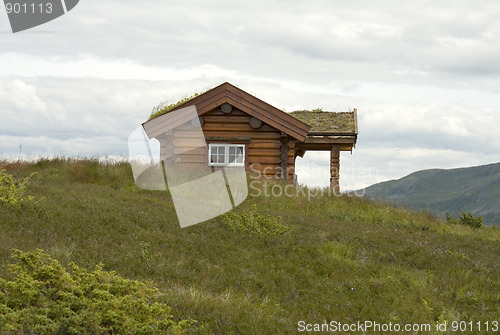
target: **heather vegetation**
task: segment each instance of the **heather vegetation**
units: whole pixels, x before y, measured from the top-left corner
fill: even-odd
[[[17,262],[8,266],[12,280],[0,279],[0,333],[25,333],[30,332],[37,334],[184,334],[194,322],[194,320],[173,321],[169,306],[161,302],[161,293],[151,285],[131,280],[123,279],[114,272],[103,271],[102,265],[98,265],[92,272],[71,263],[69,272],[57,261],[39,249],[34,252],[25,252],[14,250],[13,257]]]
[[[28,163],[0,163],[15,183],[37,173],[24,186],[23,198],[45,199],[29,206],[19,206],[0,200],[0,320],[3,333],[24,333],[58,330],[93,334],[110,333],[109,327],[113,325],[113,334],[127,333],[130,329],[142,334],[161,333],[160,329],[191,334],[297,334],[298,322],[320,323],[334,320],[345,323],[367,320],[405,324],[462,321],[497,321],[500,314],[500,228],[484,226],[478,228],[437,219],[428,213],[401,209],[355,197],[322,195],[309,199],[300,192],[294,197],[251,196],[232,212],[201,224],[181,229],[178,224],[173,204],[168,192],[142,190],[136,187],[128,164],[103,164],[96,160],[55,159]]]

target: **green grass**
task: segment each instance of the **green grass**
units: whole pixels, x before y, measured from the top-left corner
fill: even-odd
[[[311,126],[310,132],[341,132],[354,133],[356,126],[354,116],[354,112],[327,112],[319,108],[311,111],[305,110],[294,111],[289,114]]]
[[[205,93],[211,89],[207,89],[207,90],[201,92],[197,92],[195,93],[191,96],[187,96],[181,99],[174,103],[169,104],[165,102],[158,105],[158,106],[154,107],[152,112],[150,115],[148,120],[151,120],[167,113],[180,106],[201,95]]]
[[[30,251],[41,248],[66,266],[73,262],[86,269],[94,269],[96,264],[103,263],[105,271],[114,271],[128,279],[150,281],[163,292],[176,320],[195,319],[198,334],[297,334],[298,322],[321,323],[334,320],[345,323],[370,320],[382,323],[434,323],[438,321],[500,321],[500,228],[484,226],[477,230],[466,226],[448,224],[424,212],[415,212],[348,196],[336,197],[326,195],[308,200],[307,196],[289,197],[250,197],[230,215],[218,218],[184,229],[179,228],[171,198],[167,192],[141,190],[135,186],[128,164],[103,165],[96,161],[80,161],[61,159],[28,164],[0,164],[18,179],[36,173],[26,190],[27,194],[44,201],[20,208],[0,203],[0,277],[8,278],[7,265],[11,260],[11,249]],[[288,228],[278,234],[250,233],[239,227],[249,221],[248,217],[259,218],[259,227],[275,222]],[[238,219],[235,227],[227,223],[229,219]]]

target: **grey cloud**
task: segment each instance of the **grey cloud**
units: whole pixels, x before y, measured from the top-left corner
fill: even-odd
[[[500,45],[494,42],[500,31],[493,10],[494,2],[486,1],[474,6],[464,1],[437,2],[427,1],[403,5],[398,1],[376,3],[365,1],[346,3],[323,1],[301,2],[266,1],[236,3],[227,1],[187,3],[147,1],[143,2],[125,1],[98,2],[89,0],[81,4],[71,13],[47,26],[54,34],[41,34],[7,35],[3,49],[27,52],[39,55],[71,57],[79,53],[99,54],[104,57],[133,59],[147,65],[175,65],[190,66],[204,64],[214,64],[232,70],[245,68],[248,73],[257,74],[262,72],[297,79],[326,81],[332,75],[345,77],[357,67],[361,67],[366,80],[384,80],[391,70],[424,71],[455,75],[461,77],[500,73],[500,68],[494,60],[500,52]],[[326,75],[317,69],[324,68]],[[462,46],[462,41],[472,44]],[[348,74],[342,69],[347,65]]]
[[[12,142],[15,137],[24,143],[25,150],[42,153],[58,151],[61,146],[66,153],[78,152],[96,153],[117,152],[126,153],[126,139],[129,133],[147,119],[152,106],[161,94],[155,87],[159,83],[135,81],[122,81],[87,79],[35,78],[11,79],[0,78],[0,87],[9,87],[10,96],[2,95],[2,89],[0,89],[0,112],[2,119],[0,126],[0,135],[9,137]],[[17,150],[15,146],[4,143],[2,148],[10,152]],[[61,143],[75,143],[75,140],[80,144],[72,149],[72,145],[62,145]],[[18,100],[24,99],[27,103],[19,104]],[[47,139],[42,141],[32,140],[37,138]],[[100,141],[99,138],[108,138]],[[120,143],[120,148],[115,143]]]
[[[421,168],[440,166],[446,161],[459,167],[466,157],[477,163],[496,159],[500,141],[494,127],[500,121],[494,115],[499,107],[493,103],[489,112],[480,94],[473,93],[465,107],[459,103],[461,96],[441,98],[456,110],[440,113],[438,101],[426,101],[416,90],[407,97],[401,97],[402,103],[394,103],[399,93],[385,87],[379,88],[385,95],[380,97],[361,89],[368,83],[406,84],[405,93],[420,86],[441,88],[456,87],[499,92],[500,24],[497,19],[497,1],[483,1],[479,4],[466,1],[373,2],[368,0],[352,2],[314,1],[255,1],[251,2],[217,1],[98,1],[86,0],[68,14],[36,30],[15,34],[3,34],[0,53],[28,54],[46,59],[56,57],[63,62],[88,54],[111,62],[121,59],[159,68],[196,69],[205,64],[216,65],[215,70],[185,79],[181,70],[163,81],[98,79],[89,77],[64,78],[60,75],[26,78],[22,76],[0,77],[0,152],[16,153],[21,142],[26,152],[105,153],[126,153],[125,139],[131,131],[147,118],[152,106],[164,100],[172,100],[227,80],[273,104],[286,109],[323,107],[328,110],[341,111],[351,107],[358,107],[360,119],[360,138],[353,155],[343,158],[343,167],[351,168],[378,166],[384,178]],[[451,132],[446,129],[455,119],[466,124],[468,132]],[[405,156],[405,148],[412,148],[412,155]],[[375,181],[373,176],[362,179]]]

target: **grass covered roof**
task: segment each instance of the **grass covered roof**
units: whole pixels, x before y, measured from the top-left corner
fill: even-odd
[[[355,111],[345,112],[330,112],[319,109],[312,110],[301,110],[288,113],[291,116],[311,126],[310,132],[327,133],[338,133],[357,134],[357,123]],[[170,104],[163,103],[155,107],[150,115],[149,120],[153,119],[170,112],[198,97],[214,89],[209,89],[204,91],[195,93],[194,95],[184,98],[174,103]]]
[[[311,111],[307,110],[303,110],[299,111],[290,112],[290,115],[311,126],[310,132],[321,132],[344,133],[356,133],[356,127],[355,112],[331,112],[319,110],[315,110]]]
[[[195,98],[204,93],[196,93],[190,97],[186,97],[174,103],[170,104],[161,104],[153,108],[153,110],[148,120],[151,120],[167,113],[173,110],[183,104]]]

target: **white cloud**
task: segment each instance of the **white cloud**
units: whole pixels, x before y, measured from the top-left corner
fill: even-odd
[[[12,79],[5,83],[0,82],[0,101],[12,104],[15,108],[22,109],[30,109],[37,112],[44,112],[48,109],[46,103],[42,101],[39,97],[35,86],[26,84],[25,82],[19,79]]]
[[[216,66],[207,64],[199,66],[186,68],[163,67],[157,66],[148,66],[141,64],[136,60],[122,58],[108,59],[102,58],[95,55],[76,55],[71,58],[65,57],[42,57],[13,53],[8,53],[4,54],[0,54],[0,67],[5,69],[1,76],[38,77],[47,76],[65,78],[92,78],[126,80],[130,79],[160,81],[164,80],[175,81],[187,81],[204,77],[223,76],[230,76],[235,74],[235,72],[222,69]]]
[[[34,157],[58,156],[69,157],[75,156],[82,157],[95,157],[106,156],[116,154],[122,154],[123,149],[127,144],[126,139],[122,139],[112,136],[74,137],[66,139],[62,139],[44,136],[18,136],[0,135],[0,156],[19,157],[31,156]]]
[[[344,189],[360,188],[374,182],[401,176],[422,168],[465,166],[500,161],[500,136],[496,129],[500,121],[500,46],[497,41],[500,31],[496,1],[483,1],[480,6],[468,1],[425,1],[403,4],[399,1],[375,2],[371,1],[335,2],[325,0],[236,2],[230,0],[182,2],[162,1],[97,1],[87,0],[63,17],[31,31],[15,34],[3,34],[0,52],[0,154],[16,154],[21,143],[25,153],[105,154],[126,152],[125,140],[131,131],[147,118],[153,106],[165,100],[173,101],[228,80],[271,104],[288,111],[321,107],[327,110],[344,111],[354,107],[358,108],[360,136],[353,155],[341,153],[341,184]],[[309,167],[301,171],[300,182],[325,185],[329,182],[328,153],[307,153]]]

